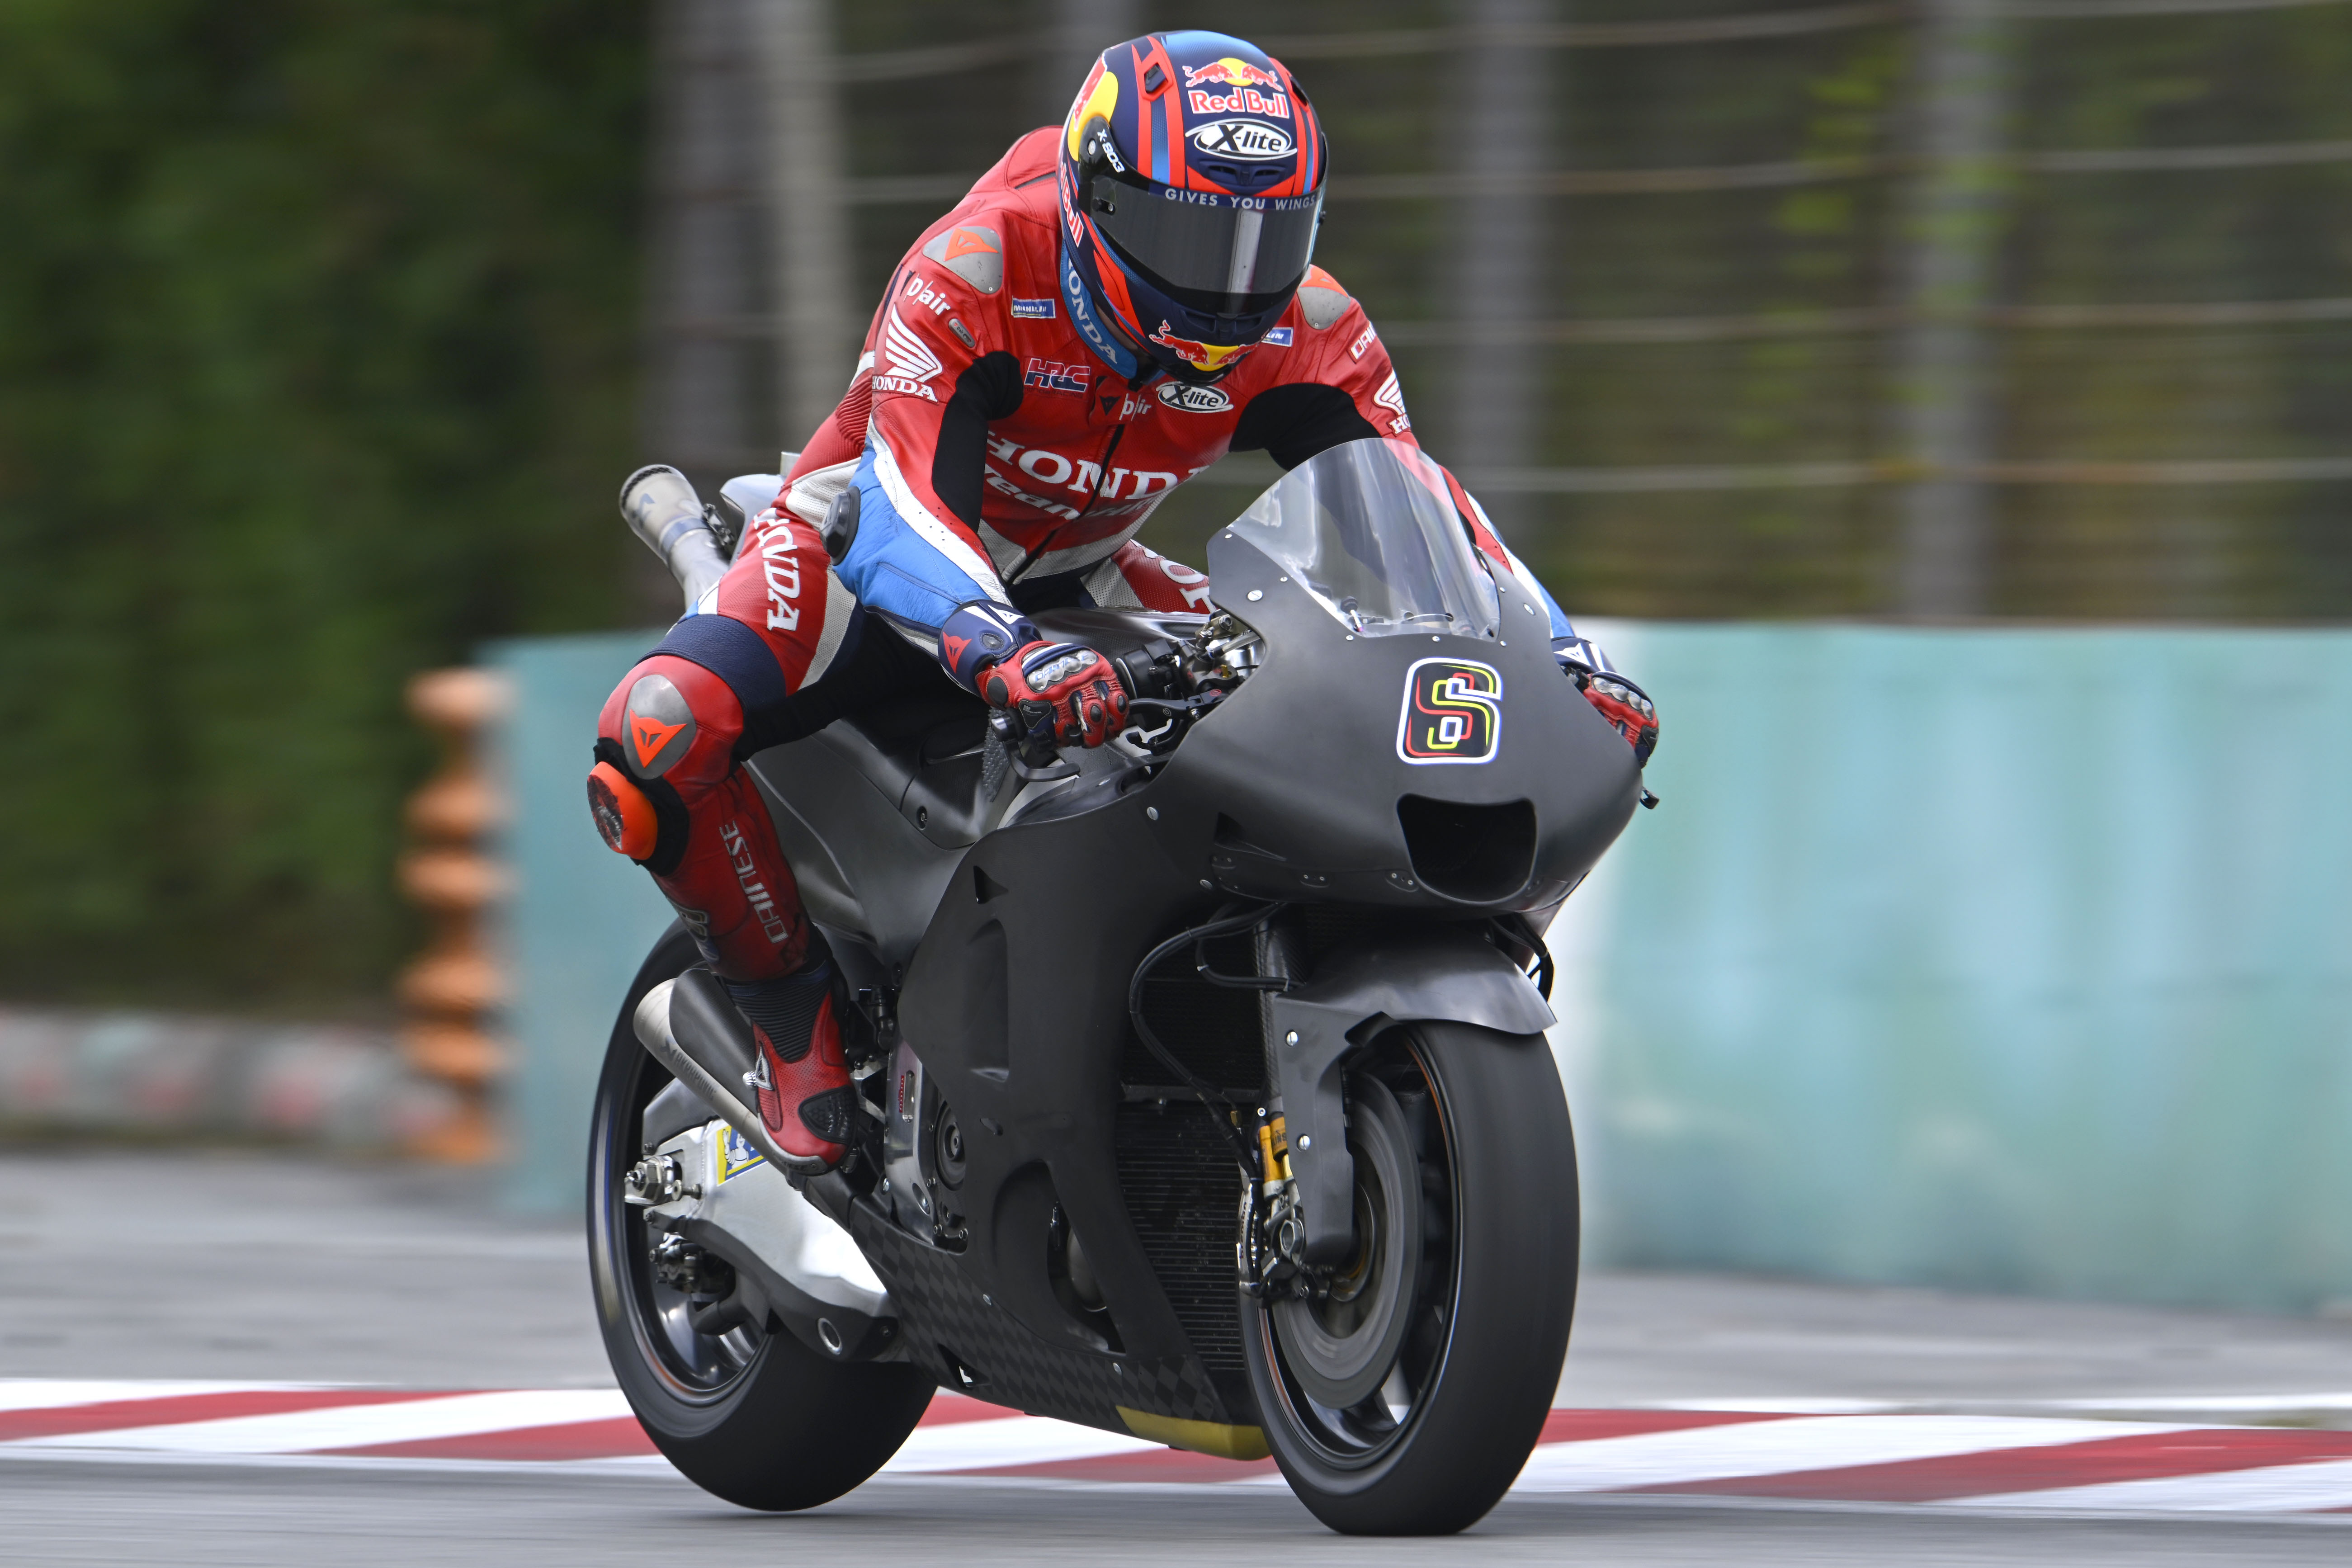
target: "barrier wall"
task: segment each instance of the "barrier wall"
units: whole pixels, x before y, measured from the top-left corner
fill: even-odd
[[[1612,627],[1612,652],[1659,698],[1666,729],[1652,780],[1661,795],[1554,931],[1579,994],[1561,1037],[1590,1168],[1591,1254],[1623,1265],[1731,1268],[2135,1300],[2302,1309],[2352,1295],[2352,823],[2343,805],[2352,751],[2352,637],[2333,633],[2147,630],[1916,631],[1851,627]]]
[[[2303,1309],[2352,1295],[2352,827],[2341,803],[2352,753],[2352,634],[2167,630],[1912,631],[1865,627],[1639,626],[1599,627],[1615,657],[1660,700],[1665,740],[1650,776],[1664,805],[1640,816],[1552,931],[1561,965],[1559,1043],[1583,1152],[1589,1259],[1600,1264],[1735,1269],[2141,1300]],[[587,1094],[621,990],[667,913],[643,875],[601,848],[580,805],[592,713],[650,636],[505,644],[495,654],[520,695],[506,749],[520,809],[511,845],[522,887],[510,925],[518,977],[517,1201],[576,1205]]]
[[[503,846],[517,888],[499,924],[514,998],[507,1023],[515,1065],[502,1092],[509,1203],[525,1211],[578,1213],[583,1200],[588,1116],[605,1047],[625,991],[646,952],[672,919],[671,910],[645,872],[605,847],[587,816],[585,787],[597,715],[607,694],[632,665],[661,639],[658,631],[508,641],[489,645],[484,659],[511,682],[512,710],[491,741],[492,761],[515,807]]]

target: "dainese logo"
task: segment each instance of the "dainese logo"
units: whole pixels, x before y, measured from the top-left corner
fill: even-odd
[[[1398,756],[1408,764],[1485,763],[1498,752],[1503,683],[1499,672],[1489,665],[1466,659],[1430,658],[1415,662],[1407,673],[1397,741]]]

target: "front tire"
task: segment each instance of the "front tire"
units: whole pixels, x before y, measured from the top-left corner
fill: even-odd
[[[1539,1438],[1565,1356],[1576,1289],[1579,1230],[1575,1155],[1567,1108],[1547,1041],[1454,1023],[1423,1023],[1392,1031],[1374,1043],[1349,1074],[1349,1139],[1358,1171],[1358,1235],[1374,1237],[1321,1302],[1243,1300],[1246,1363],[1270,1449],[1297,1495],[1326,1525],[1347,1534],[1451,1534],[1481,1519],[1507,1490]]]
[[[635,1038],[631,1018],[645,993],[698,961],[690,935],[675,926],[653,950],[629,990],[609,1043],[593,1113],[588,1178],[588,1224],[592,1276],[599,1323],[616,1379],[648,1436],[687,1478],[720,1498],[745,1508],[780,1512],[814,1507],[840,1496],[870,1478],[900,1447],[929,1405],[931,1380],[911,1364],[839,1363],[824,1359],[787,1332],[740,1327],[721,1337],[696,1334],[685,1321],[683,1300],[654,1279],[649,1262],[650,1237],[641,1212],[623,1201],[623,1176],[639,1157],[643,1110],[671,1077]]]

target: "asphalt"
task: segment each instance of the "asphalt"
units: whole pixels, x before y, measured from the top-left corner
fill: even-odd
[[[1302,1563],[1405,1560],[1643,1563],[2336,1563],[2352,1550],[2343,1520],[1956,1516],[1934,1510],[1515,1495],[1471,1534],[1449,1544],[1341,1541],[1278,1490],[1083,1486],[940,1478],[879,1480],[808,1516],[743,1515],[673,1478],[348,1466],[0,1460],[0,1563],[562,1563],[571,1568],[714,1553],[726,1560],[802,1552],[946,1557],[974,1564],[1068,1560],[1192,1563],[1244,1553]],[[0,1376],[344,1380],[434,1388],[599,1386],[610,1383],[587,1304],[583,1244],[573,1225],[501,1215],[482,1175],[281,1156],[47,1149],[0,1155]],[[1748,1279],[1599,1273],[1586,1277],[1560,1404],[1881,1403],[1908,1408],[2042,1408],[2056,1400],[2149,1412],[2169,1400],[2352,1391],[2352,1323],[2150,1310]]]
[[[1905,1568],[2004,1563],[2101,1565],[2342,1563],[2352,1540],[2341,1523],[2283,1521],[1958,1519],[1912,1510],[1638,1502],[1546,1497],[1508,1499],[1473,1531],[1444,1542],[1344,1539],[1327,1532],[1286,1493],[1205,1498],[1198,1487],[1105,1491],[1076,1485],[941,1480],[878,1481],[806,1515],[762,1516],[729,1510],[677,1480],[554,1479],[478,1474],[350,1476],[319,1469],[23,1465],[2,1474],[0,1563],[251,1568],[256,1564],[383,1568],[449,1563],[515,1568],[617,1568],[657,1563],[880,1563],[1203,1564],[1573,1563],[1582,1568],[1633,1564],[1905,1564]]]

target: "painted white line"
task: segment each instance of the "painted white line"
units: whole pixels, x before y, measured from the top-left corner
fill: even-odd
[[[0,1379],[0,1412],[63,1408],[84,1405],[247,1392],[271,1392],[337,1387],[345,1385],[311,1384],[170,1380],[84,1380]]]
[[[496,1392],[37,1437],[0,1444],[0,1450],[28,1448],[129,1449],[186,1454],[260,1454],[289,1453],[455,1436],[630,1415],[630,1407],[618,1389]]]
[[[2020,1405],[2062,1411],[2117,1411],[2244,1413],[2288,1413],[2352,1407],[2352,1391],[2284,1394],[2142,1396],[2027,1401]]]
[[[357,1476],[407,1472],[449,1474],[486,1473],[526,1477],[594,1477],[683,1478],[667,1459],[656,1455],[551,1461],[436,1458],[410,1456],[358,1456],[314,1453],[254,1454],[182,1454],[123,1450],[46,1448],[0,1445],[0,1474],[11,1466],[50,1464],[152,1467],[190,1466],[342,1471]]]
[[[2271,1394],[2205,1394],[2097,1398],[1976,1397],[1961,1399],[1880,1400],[1793,1397],[1752,1397],[1644,1402],[1631,1408],[1799,1415],[1865,1415],[1870,1414],[1991,1415],[2020,1416],[2137,1415],[2156,1421],[2234,1415],[2258,1422],[2264,1416],[2326,1415],[2352,1411],[2352,1392]]]
[[[2052,1489],[1986,1495],[1953,1500],[1941,1506],[2036,1510],[2286,1512],[2352,1508],[2352,1460],[2332,1459],[2215,1473],[2103,1483]]]
[[[1039,1463],[1129,1453],[1164,1450],[1165,1446],[1129,1435],[1117,1434],[1049,1418],[1013,1415],[1004,1419],[964,1422],[918,1428],[883,1469],[884,1474],[909,1474]]]
[[[1895,1414],[1915,1408],[1899,1402],[1845,1398],[1811,1398],[1792,1396],[1777,1398],[1743,1397],[1717,1400],[1675,1400],[1643,1403],[1629,1408],[1696,1412],[1802,1415],[1839,1415]],[[1555,1408],[1583,1408],[1573,1405]]]
[[[1881,1464],[2174,1431],[2180,1427],[2145,1424],[1979,1416],[1863,1415],[1791,1418],[1539,1446],[1514,1488],[1529,1492],[1610,1490]]]

